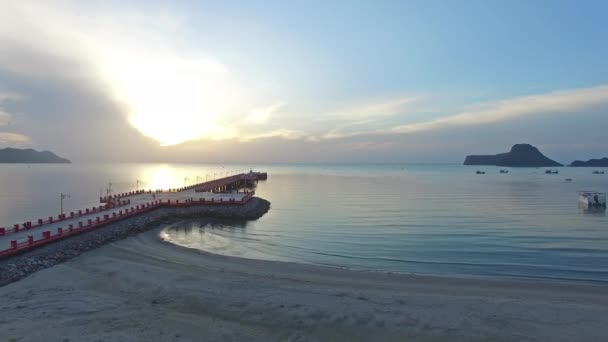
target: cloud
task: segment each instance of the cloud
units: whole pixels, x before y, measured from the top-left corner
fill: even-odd
[[[0,144],[4,145],[19,146],[23,145],[27,145],[31,143],[31,139],[27,136],[22,134],[9,132],[0,132]]]
[[[0,105],[1,105],[5,102],[12,101],[16,101],[21,100],[25,97],[23,95],[13,92],[0,92]]]
[[[392,128],[389,132],[398,133],[413,133],[423,131],[468,126],[485,125],[520,118],[526,118],[543,114],[556,114],[565,113],[576,114],[584,110],[608,104],[608,86],[599,86],[588,88],[559,91],[537,95],[520,97],[472,106],[470,110],[424,122],[404,124]]]
[[[277,103],[266,108],[252,110],[252,103],[277,102],[256,96],[255,81],[242,81],[220,60],[200,48],[204,43],[204,34],[193,35],[183,16],[161,6],[144,6],[135,8],[133,4],[96,2],[58,1],[51,4],[46,2],[14,2],[4,5],[0,17],[0,70],[25,78],[52,83],[56,80],[85,84],[87,88],[93,88],[105,102],[116,104],[124,119],[123,123],[131,125],[144,136],[155,139],[162,145],[168,146],[199,139],[233,139],[238,125],[261,125],[283,104]],[[250,113],[249,121],[242,122],[243,113]]]
[[[399,114],[403,114],[407,107],[419,100],[419,98],[411,96],[400,96],[398,97],[368,101],[361,103],[352,104],[347,107],[337,110],[325,113],[321,116],[321,120],[341,119],[352,120],[375,119]]]
[[[266,123],[275,112],[286,104],[283,102],[278,102],[268,106],[260,108],[256,108],[251,111],[244,120],[244,124],[255,124],[257,125]]]
[[[0,126],[5,126],[10,124],[13,115],[7,112],[3,107],[6,102],[23,100],[23,96],[17,93],[13,92],[0,92]]]
[[[250,135],[245,135],[241,136],[239,140],[245,142],[262,139],[275,138],[279,137],[280,138],[288,139],[288,140],[311,139],[304,133],[300,131],[293,130],[287,129],[277,129],[271,131]]]

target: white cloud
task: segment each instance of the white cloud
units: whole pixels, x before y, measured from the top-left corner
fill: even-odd
[[[260,108],[256,108],[251,111],[244,120],[244,124],[258,124],[256,125],[267,123],[271,116],[282,107],[286,104],[282,102],[278,102],[265,107]]]
[[[23,145],[27,145],[31,143],[31,139],[27,136],[22,134],[10,132],[0,132],[0,144],[4,145],[19,146]]]
[[[257,134],[249,135],[245,135],[241,136],[239,140],[244,142],[261,139],[274,138],[278,137],[291,140],[302,139],[307,138],[307,135],[300,131],[293,130],[287,129],[277,129],[270,131]]]
[[[133,4],[121,3],[62,1],[52,2],[19,2],[4,3],[0,15],[0,69],[34,78],[63,77],[81,78],[92,83],[123,110],[126,121],[143,135],[153,138],[163,145],[173,145],[204,138],[217,140],[233,138],[243,113],[251,113],[250,119],[244,125],[259,125],[281,106],[277,104],[264,109],[252,110],[252,103],[274,102],[257,95],[254,82],[240,80],[227,65],[200,48],[205,38],[203,32],[193,36],[181,16],[168,10],[151,6],[132,8]],[[54,65],[66,65],[65,71],[47,67],[51,59]]]
[[[520,97],[472,106],[470,110],[450,115],[437,119],[424,122],[405,124],[394,127],[389,131],[395,133],[412,133],[429,130],[478,125],[490,124],[518,118],[530,117],[536,115],[566,113],[576,114],[584,110],[603,105],[608,105],[608,86],[599,86],[588,88],[559,91],[537,95]]]
[[[358,121],[364,121],[383,118],[400,114],[404,114],[412,104],[420,100],[418,97],[410,96],[399,96],[397,97],[371,100],[366,100],[365,102],[353,103],[339,109],[323,113],[322,115],[319,115],[318,120],[324,121],[329,120],[346,120],[350,122],[353,120]]]

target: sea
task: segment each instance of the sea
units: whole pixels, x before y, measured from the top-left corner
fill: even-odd
[[[556,168],[559,174],[545,174],[545,168],[506,168],[509,172],[505,174],[495,167],[452,165],[392,164],[273,164],[269,165],[205,164],[97,164],[75,163],[71,164],[0,164],[0,227],[59,214],[59,210],[69,211],[99,204],[99,195],[141,189],[173,188],[251,170],[268,172],[268,180],[257,183],[256,195],[271,202],[271,210],[257,221],[237,221],[229,220],[206,223],[200,220],[185,221],[167,226],[163,233],[167,240],[178,245],[229,256],[303,263],[363,270],[457,276],[480,276],[608,283],[608,218],[604,212],[588,212],[578,207],[578,191],[608,191],[608,168],[605,174],[591,174],[596,168]]]

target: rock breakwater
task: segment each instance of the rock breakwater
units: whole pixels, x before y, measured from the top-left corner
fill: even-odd
[[[215,218],[245,220],[255,220],[264,215],[270,208],[270,202],[260,198],[254,197],[244,205],[179,207],[171,208],[164,207],[146,213],[104,226],[94,230],[46,245],[0,261],[0,286],[16,281],[38,271],[58,264],[75,257],[85,252],[115,241],[138,234],[164,223],[168,224],[180,219],[197,218]]]

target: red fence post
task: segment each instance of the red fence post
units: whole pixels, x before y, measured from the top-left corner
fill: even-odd
[[[34,241],[33,235],[28,235],[28,245],[32,245]]]
[[[43,220],[42,219],[38,219],[38,225],[43,225]]]
[[[63,233],[63,229],[62,227],[58,227],[57,229],[57,233],[58,235],[62,235]]]
[[[19,224],[14,224],[14,231],[17,232],[18,232],[20,228],[19,229]]]
[[[0,236],[4,236],[6,233],[6,231],[4,227],[0,227]]]
[[[43,239],[47,240],[50,239],[51,235],[51,232],[49,231],[44,231],[43,234]]]
[[[11,240],[11,249],[17,249],[18,245],[17,247],[17,241],[15,240]]]

